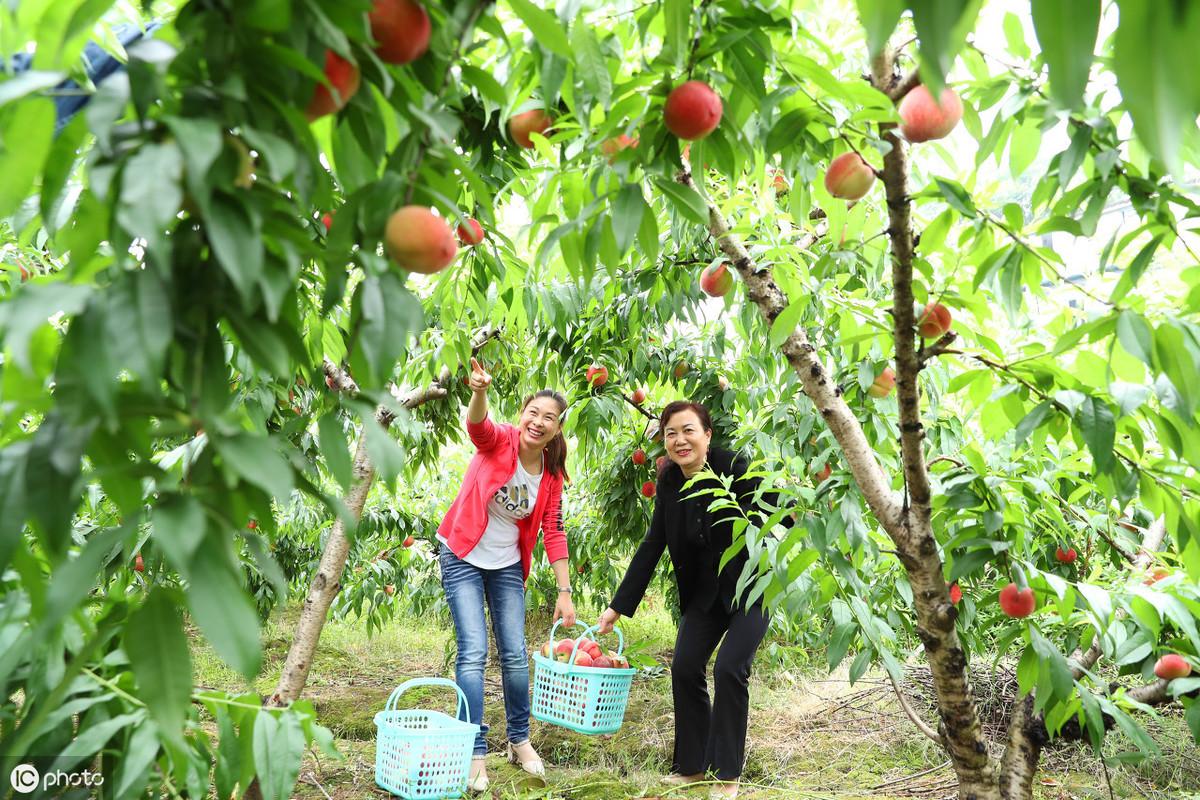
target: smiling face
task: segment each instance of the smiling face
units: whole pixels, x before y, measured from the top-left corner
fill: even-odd
[[[561,426],[560,417],[565,410],[554,398],[541,396],[533,398],[522,410],[518,425],[521,443],[527,447],[542,449],[550,442],[559,431]]]
[[[664,432],[664,443],[669,458],[681,467],[684,473],[689,476],[699,471],[705,465],[712,434],[712,430],[705,430],[698,414],[690,408],[671,415],[666,424]]]

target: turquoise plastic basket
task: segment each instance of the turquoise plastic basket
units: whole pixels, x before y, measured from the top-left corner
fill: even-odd
[[[406,681],[392,692],[384,710],[377,713],[373,719],[377,728],[375,779],[378,786],[407,800],[428,800],[459,797],[465,791],[474,744],[481,726],[469,723],[469,709],[465,695],[453,681],[442,678],[423,678]],[[459,700],[455,719],[441,712],[418,709],[400,710],[394,708],[401,693],[419,686],[448,686],[457,692]]]
[[[533,655],[535,663],[533,697],[531,713],[534,718],[585,734],[604,734],[616,732],[622,725],[633,677],[638,670],[630,668],[593,668],[558,662],[539,653]],[[556,622],[550,632],[551,648],[557,645],[554,636],[560,623]],[[582,635],[595,640],[592,634],[598,626],[588,626]],[[618,627],[618,654],[623,653],[623,636]],[[572,650],[572,663],[580,645],[577,640]]]

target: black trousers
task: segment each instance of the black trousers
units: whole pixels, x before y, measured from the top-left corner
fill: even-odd
[[[719,601],[709,610],[689,609],[681,618],[671,671],[675,716],[675,744],[672,770],[678,774],[690,775],[713,770],[719,780],[733,781],[739,778],[743,770],[749,703],[748,684],[754,655],[768,628],[769,619],[760,607],[729,613]],[[706,676],[708,661],[723,636],[724,640],[717,655],[714,671],[715,697],[710,705]]]

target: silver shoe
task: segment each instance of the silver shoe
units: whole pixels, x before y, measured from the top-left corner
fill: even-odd
[[[537,777],[545,777],[545,767],[543,761],[539,758],[531,759],[527,761],[521,761],[518,757],[511,743],[508,743],[507,759],[509,763],[520,766],[522,770]]]
[[[474,792],[484,792],[488,790],[490,781],[485,769],[473,777],[469,777],[467,785],[468,790]],[[484,762],[484,757],[473,757],[472,762],[477,761]]]
[[[681,786],[699,782],[704,780],[704,774],[700,773],[693,775],[681,775],[676,773],[672,773],[661,778],[661,783],[670,786]]]
[[[723,784],[719,784],[709,791],[709,800],[737,800],[740,785],[736,782],[726,782]]]

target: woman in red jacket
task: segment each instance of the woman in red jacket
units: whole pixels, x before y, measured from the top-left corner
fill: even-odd
[[[557,581],[558,593],[554,618],[572,626],[576,616],[571,597],[566,539],[561,521],[561,499],[567,451],[560,425],[567,403],[559,393],[543,389],[525,400],[517,425],[497,424],[488,419],[487,392],[492,379],[473,358],[469,383],[473,394],[467,409],[467,432],[477,451],[469,465],[461,487],[438,530],[442,582],[455,627],[457,645],[456,680],[468,700],[471,722],[482,725],[475,744],[469,783],[471,790],[484,791],[489,786],[485,766],[487,725],[483,725],[484,672],[488,642],[484,612],[485,601],[489,609],[500,658],[505,701],[509,760],[533,775],[545,775],[543,763],[529,741],[530,706],[528,657],[525,640],[525,585],[539,529],[543,532],[545,548]]]

